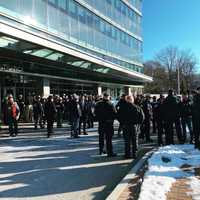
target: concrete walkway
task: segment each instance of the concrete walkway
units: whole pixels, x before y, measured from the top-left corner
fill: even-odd
[[[132,166],[132,160],[123,160],[123,143],[122,139],[114,138],[114,149],[120,155],[115,158],[106,158],[108,157],[98,155],[98,137],[95,129],[91,130],[90,131],[88,136],[83,136],[79,139],[70,139],[69,132],[66,128],[55,130],[55,136],[49,139],[46,138],[46,132],[34,131],[29,128],[27,128],[26,132],[22,131],[17,138],[0,137],[0,199],[5,200],[47,200],[88,200],[92,199],[97,200],[104,200],[121,179],[125,176]]]

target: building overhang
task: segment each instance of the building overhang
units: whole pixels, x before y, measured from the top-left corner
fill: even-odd
[[[52,39],[53,38],[48,38],[41,35],[39,32],[37,33],[27,29],[23,30],[20,28],[10,23],[0,21],[0,33],[3,34],[13,37],[20,40],[26,41],[44,48],[47,48],[59,53],[67,55],[72,56],[75,58],[80,59],[83,61],[88,62],[95,65],[97,68],[96,73],[101,71],[97,69],[102,69],[104,68],[109,70],[110,75],[112,75],[117,78],[118,76],[121,80],[122,85],[124,79],[124,84],[130,83],[130,84],[127,85],[133,85],[132,83],[135,82],[140,83],[141,85],[146,82],[150,82],[152,81],[152,77],[150,77],[138,72],[126,69],[125,67],[122,67],[94,56],[87,53],[84,53],[78,50],[76,50],[62,43]],[[106,72],[103,76],[107,76]]]

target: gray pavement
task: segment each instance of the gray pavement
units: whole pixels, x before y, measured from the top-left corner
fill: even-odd
[[[5,200],[59,200],[91,200],[104,200],[114,188],[127,173],[131,168],[133,164],[133,160],[127,160],[123,159],[123,143],[122,139],[114,138],[114,149],[118,154],[119,156],[115,158],[108,158],[105,156],[98,156],[98,137],[96,129],[91,129],[88,136],[83,136],[78,139],[71,139],[69,136],[69,128],[56,129],[53,137],[49,139],[46,138],[46,133],[42,130],[35,131],[28,126],[15,138],[0,137],[0,199]]]

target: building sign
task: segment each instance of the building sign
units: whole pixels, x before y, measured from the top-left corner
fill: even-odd
[[[23,71],[23,67],[19,66],[12,65],[8,64],[4,64],[0,65],[0,71],[7,72],[19,73]]]

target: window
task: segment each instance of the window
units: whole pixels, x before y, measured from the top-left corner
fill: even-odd
[[[57,0],[48,0],[49,2],[50,3],[54,5],[57,5]]]
[[[58,0],[58,7],[64,9],[62,10],[66,10],[66,0]]]
[[[85,9],[84,9],[81,7],[79,7],[78,12],[79,21],[84,24],[86,24],[86,14]]]

